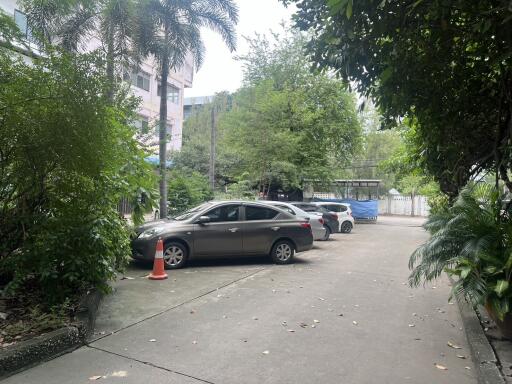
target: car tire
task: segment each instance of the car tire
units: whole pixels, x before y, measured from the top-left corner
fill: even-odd
[[[188,251],[186,247],[182,243],[178,242],[167,242],[164,246],[163,256],[165,269],[177,269],[182,268],[186,265],[188,258]]]
[[[346,221],[341,224],[341,232],[344,233],[350,233],[353,227],[352,223],[350,221]]]
[[[295,250],[293,245],[290,241],[284,240],[279,240],[273,245],[270,255],[275,264],[288,264],[292,261],[294,254]]]
[[[326,241],[329,240],[331,233],[332,233],[329,227],[328,226],[324,226],[324,227],[326,231],[324,237],[323,236],[322,241]]]

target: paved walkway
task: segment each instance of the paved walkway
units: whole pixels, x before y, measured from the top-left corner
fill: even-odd
[[[143,266],[132,266],[126,275],[134,278],[116,282],[117,292],[106,299],[102,306],[94,342],[76,351],[7,379],[4,383],[91,383],[90,378],[100,376],[97,383],[213,383],[217,384],[264,383],[304,383],[339,384],[380,383],[470,384],[476,382],[457,307],[447,302],[449,287],[445,279],[424,288],[413,290],[406,286],[408,255],[428,236],[419,226],[421,221],[405,218],[381,218],[377,224],[360,224],[351,235],[336,234],[331,241],[317,244],[314,250],[298,255],[296,264],[276,267],[264,259],[241,261],[199,263],[183,270],[171,272],[168,281],[154,282],[142,278],[149,270]],[[463,349],[449,348],[448,342],[458,345]],[[434,364],[448,368],[441,371]]]

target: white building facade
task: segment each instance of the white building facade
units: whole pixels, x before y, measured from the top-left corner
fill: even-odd
[[[133,123],[139,130],[139,136],[145,147],[151,152],[157,154],[159,141],[158,134],[158,126],[160,102],[160,86],[158,68],[153,59],[149,59],[140,65],[139,71],[130,73],[126,72],[123,77],[125,81],[130,82],[134,95],[141,98],[141,106],[138,112],[138,119]],[[192,56],[188,55],[185,64],[179,70],[170,72],[168,79],[167,125],[168,143],[168,152],[181,150],[182,142],[184,89],[192,86],[194,69]],[[26,16],[16,0],[0,0],[0,8],[7,14],[12,16],[23,34],[30,36]],[[87,45],[90,50],[98,47],[98,41],[93,40]]]

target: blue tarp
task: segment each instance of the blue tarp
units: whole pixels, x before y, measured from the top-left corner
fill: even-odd
[[[378,200],[365,200],[343,199],[321,199],[315,198],[314,201],[330,202],[334,202],[350,204],[352,212],[352,216],[356,219],[363,220],[376,220],[378,216]]]
[[[154,165],[159,165],[159,156],[157,155],[151,155],[145,158],[146,162],[147,162]],[[168,160],[166,162],[166,166],[167,168],[171,168],[172,166],[172,162]]]

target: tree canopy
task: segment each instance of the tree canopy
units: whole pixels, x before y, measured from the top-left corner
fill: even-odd
[[[294,17],[298,27],[312,34],[307,48],[315,67],[335,72],[339,76],[355,85],[360,93],[374,99],[384,118],[385,126],[394,126],[405,116],[417,128],[417,150],[422,166],[438,180],[443,191],[453,197],[472,178],[484,171],[495,171],[511,187],[507,174],[511,164],[510,138],[512,131],[512,11],[508,0],[486,0],[475,2],[463,0],[448,0],[441,2],[430,0],[389,0],[283,0],[284,3],[296,3],[298,10]]]
[[[306,179],[326,181],[335,177],[341,167],[349,162],[359,146],[361,130],[356,110],[354,95],[347,92],[342,82],[325,74],[313,73],[309,70],[310,64],[305,57],[303,47],[304,39],[300,33],[282,35],[275,34],[270,38],[261,35],[247,40],[251,48],[246,56],[239,57],[244,67],[244,86],[230,97],[222,96],[225,101],[215,107],[218,114],[218,133],[217,164],[218,180],[228,183],[247,181],[265,195],[301,189]],[[209,149],[210,110],[204,110],[196,117],[191,117],[186,123],[184,131],[184,147],[180,159],[184,153],[188,154],[192,145],[203,150],[192,156],[203,162],[194,169],[204,172]],[[192,131],[201,134],[189,136]]]

